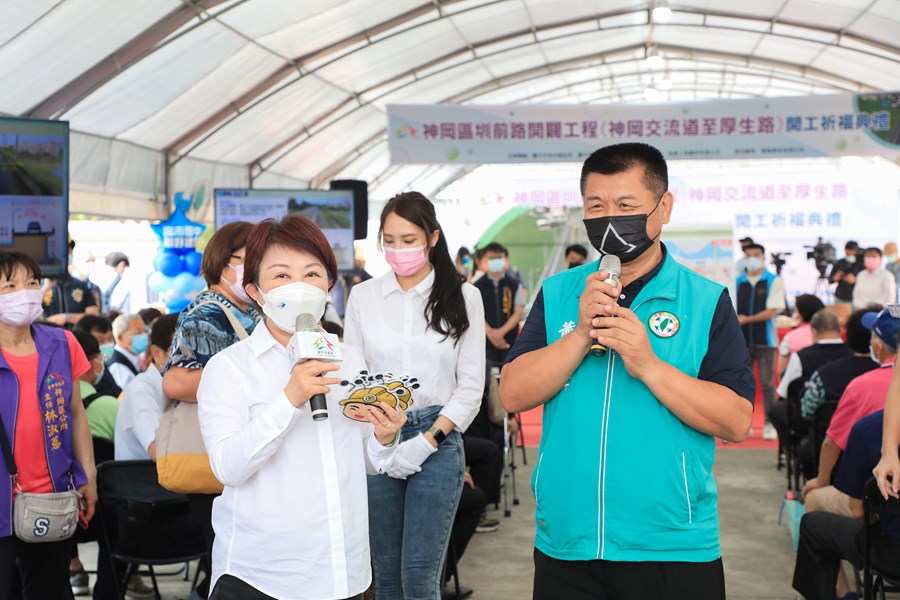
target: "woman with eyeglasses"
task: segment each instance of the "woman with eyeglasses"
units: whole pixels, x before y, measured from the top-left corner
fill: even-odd
[[[209,287],[201,293],[180,313],[168,361],[164,368],[163,390],[167,398],[182,402],[196,403],[199,384],[204,367],[213,356],[251,334],[261,316],[242,286],[246,242],[253,224],[246,222],[234,222],[221,227],[212,237],[203,253],[201,271]],[[192,507],[203,525],[208,547],[212,550],[213,538],[211,516],[214,494],[188,494]],[[198,586],[197,593],[205,598],[207,594],[208,580]]]

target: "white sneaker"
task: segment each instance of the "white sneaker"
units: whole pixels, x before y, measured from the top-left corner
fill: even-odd
[[[763,430],[762,439],[765,440],[777,440],[777,432],[773,425],[769,422],[766,422]]]

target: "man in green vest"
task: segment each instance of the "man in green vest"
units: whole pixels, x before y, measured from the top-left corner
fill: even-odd
[[[543,406],[543,431],[532,485],[536,503],[534,600],[602,600],[645,598],[724,600],[725,584],[720,551],[716,485],[712,473],[716,436],[737,443],[749,433],[755,385],[743,336],[726,289],[675,262],[660,241],[663,225],[669,222],[673,205],[665,160],[657,148],[629,142],[599,149],[584,162],[581,179],[586,230],[591,243],[603,255],[616,255],[621,261],[621,279],[613,286],[595,261],[546,279],[519,338],[508,355],[501,377],[501,398],[507,410],[517,412]],[[590,350],[598,342],[604,350]]]

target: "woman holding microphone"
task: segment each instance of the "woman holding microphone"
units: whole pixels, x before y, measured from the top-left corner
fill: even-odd
[[[365,369],[361,357],[345,347],[340,365],[311,360],[292,366],[287,350],[299,315],[323,315],[328,292],[337,277],[336,261],[327,240],[317,226],[305,217],[290,215],[277,222],[270,218],[255,225],[247,238],[243,287],[266,317],[250,336],[213,356],[204,368],[198,392],[200,425],[214,474],[225,485],[222,495],[214,501],[212,522],[215,531],[211,596],[213,600],[328,599],[360,598],[371,580],[365,476],[367,464],[379,466],[407,417],[384,401],[367,406],[365,422],[344,418],[339,404],[348,390],[339,383]],[[314,394],[325,394],[329,418],[315,421],[307,404]]]
[[[408,421],[401,432],[400,444],[383,474],[369,478],[370,535],[378,600],[434,600],[440,598],[441,572],[465,472],[461,434],[479,411],[485,380],[485,324],[480,293],[463,279],[455,267],[432,203],[420,193],[410,192],[393,197],[381,212],[380,242],[393,272],[355,286],[349,298],[345,320],[345,343],[360,350],[370,371],[407,406]]]

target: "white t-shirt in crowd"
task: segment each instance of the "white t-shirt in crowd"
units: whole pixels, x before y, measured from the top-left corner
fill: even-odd
[[[783,281],[780,276],[776,276],[770,281],[768,296],[766,304],[766,309],[775,309],[779,312],[783,311],[786,307],[786,302]],[[761,273],[755,276],[747,275],[748,280],[751,286],[756,286],[762,275]]]
[[[162,389],[162,376],[157,368],[151,363],[146,371],[138,375],[124,388],[117,416],[115,430],[115,460],[150,460],[148,448],[155,439],[160,418],[167,402]]]
[[[485,384],[485,345],[484,310],[480,290],[465,282],[462,289],[470,326],[455,344],[452,338],[445,338],[428,326],[424,313],[435,276],[434,270],[421,283],[406,292],[402,291],[393,272],[356,285],[351,291],[345,316],[345,343],[359,349],[371,374],[390,374],[390,381],[401,382],[415,380],[416,389],[407,384],[413,400],[409,410],[443,405],[441,414],[451,420],[460,431],[465,431],[479,411]]]
[[[897,298],[897,284],[893,274],[882,267],[871,272],[866,269],[856,274],[856,282],[853,289],[853,307],[857,310],[864,308],[872,302],[883,306],[896,302]]]
[[[307,405],[297,410],[282,392],[290,377],[290,363],[286,349],[272,337],[265,323],[260,323],[249,337],[213,356],[204,368],[198,393],[200,427],[214,475],[226,485],[221,496],[214,501],[212,519],[215,532],[211,589],[222,574],[231,574],[270,596],[303,600],[352,597],[366,590],[371,580],[368,533],[367,464],[378,464],[380,446],[374,436],[372,425],[343,416],[340,401],[351,396],[352,386],[333,385],[326,397],[329,418],[315,422]],[[328,375],[350,381],[365,367],[360,356],[345,346],[340,370]]]
[[[107,368],[118,386],[123,389],[137,376],[126,365],[118,363],[112,363]],[[128,359],[138,372],[140,372],[140,357],[129,350],[122,347],[116,343],[114,350],[118,351]]]

